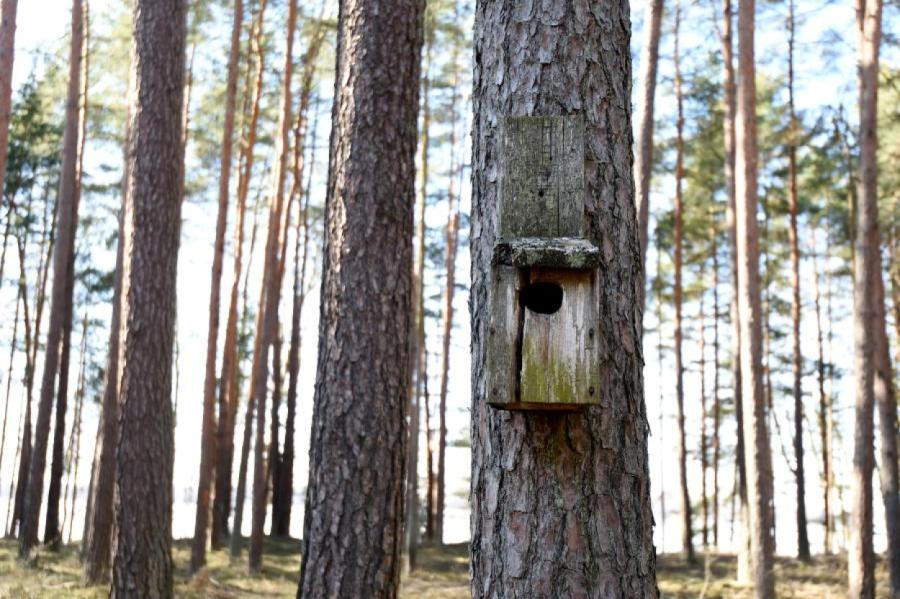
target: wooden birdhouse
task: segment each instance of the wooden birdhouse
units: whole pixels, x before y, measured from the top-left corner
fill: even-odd
[[[499,162],[500,238],[493,250],[490,287],[487,356],[487,401],[493,407],[514,410],[572,410],[600,402],[598,337],[599,307],[599,249],[587,239],[584,209],[584,121],[580,115],[553,117],[504,117],[500,124]]]

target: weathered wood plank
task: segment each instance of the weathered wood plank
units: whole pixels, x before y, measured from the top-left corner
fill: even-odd
[[[572,238],[537,238],[531,237],[499,242],[495,247],[493,259],[494,263],[522,267],[537,267],[572,269],[585,269],[596,268],[599,264],[600,258],[599,249],[586,239]]]
[[[516,338],[520,313],[520,305],[518,295],[518,270],[510,266],[498,266],[493,269],[490,296],[490,314],[489,319],[486,378],[486,386],[485,393],[489,403],[494,405],[515,403],[518,380],[516,353]]]
[[[583,117],[579,115],[548,117],[502,117],[500,123],[500,159],[499,188],[501,204],[500,217],[500,238],[580,236],[584,234],[584,162]]]

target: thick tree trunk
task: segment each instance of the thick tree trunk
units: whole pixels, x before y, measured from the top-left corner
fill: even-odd
[[[363,0],[346,0],[339,10],[336,79],[345,83],[336,87],[331,141],[317,374],[312,423],[309,478],[304,526],[304,546],[298,595],[307,599],[336,596],[394,597],[398,594],[403,525],[403,485],[406,464],[409,369],[414,172],[424,1],[406,0],[385,4]],[[380,430],[376,438],[365,431]]]
[[[290,0],[288,5],[287,40],[285,54],[281,113],[275,151],[276,163],[273,174],[273,183],[263,273],[256,327],[250,389],[256,408],[256,435],[254,451],[254,468],[251,535],[250,539],[248,568],[251,573],[258,573],[262,566],[262,541],[266,510],[267,486],[267,471],[265,451],[266,395],[268,387],[269,348],[273,344],[278,333],[278,311],[280,296],[281,270],[279,256],[282,237],[285,233],[283,220],[285,195],[284,188],[287,169],[292,100],[291,90],[293,45],[296,26],[297,0]],[[271,443],[277,447],[277,437]]]
[[[472,519],[471,568],[473,597],[529,596],[533,597],[586,596],[600,588],[605,596],[621,598],[657,596],[647,453],[648,426],[643,396],[641,306],[642,264],[632,178],[631,145],[629,21],[628,2],[618,1],[595,5],[591,11],[563,2],[508,5],[498,0],[482,0],[477,4],[475,27],[474,131],[471,312],[472,316]],[[585,212],[588,238],[600,247],[599,342],[601,361],[601,404],[571,415],[496,411],[486,404],[484,360],[488,336],[487,301],[490,267],[497,231],[498,122],[501,116],[584,114]]]
[[[859,145],[860,151],[858,204],[856,214],[854,265],[854,310],[855,357],[854,372],[856,397],[853,466],[851,481],[850,545],[848,549],[849,597],[867,599],[875,595],[873,538],[873,502],[872,477],[874,465],[874,409],[878,336],[874,325],[879,311],[874,304],[877,291],[876,278],[881,276],[881,263],[878,245],[877,202],[877,97],[882,5],[881,0],[856,0],[859,31]]]
[[[18,0],[1,0],[0,5],[0,190],[5,190],[5,178],[8,154],[9,128],[12,109],[12,81],[14,58],[17,9]],[[6,238],[5,234],[4,239],[4,250]]]
[[[195,573],[204,565],[213,476],[214,471],[218,472],[216,463],[217,447],[215,416],[217,351],[219,331],[221,284],[224,256],[234,132],[240,40],[243,18],[243,0],[235,0],[227,71],[224,120],[219,167],[218,207],[211,278],[206,366],[205,370],[201,438],[200,465],[194,535],[192,544],[190,570]]]
[[[83,8],[81,0],[73,0],[69,60],[68,84],[60,179],[57,226],[57,240],[53,255],[53,283],[50,300],[50,308],[47,339],[33,446],[28,466],[28,482],[23,505],[21,533],[19,537],[19,555],[24,558],[38,541],[38,529],[44,486],[44,479],[53,403],[61,361],[60,354],[68,355],[68,343],[66,331],[70,331],[75,241],[78,218],[78,184],[79,97],[81,89],[83,38]],[[64,424],[65,398],[57,397],[57,404]]]
[[[737,227],[738,289],[742,383],[742,398],[746,400],[746,409],[743,415],[743,435],[745,443],[752,577],[757,598],[766,599],[774,597],[772,518],[772,464],[766,420],[765,392],[763,386],[762,343],[759,274],[759,254],[757,212],[757,172],[756,99],[754,46],[754,0],[739,0],[738,32],[739,36],[738,70],[739,80],[736,108],[735,190]]]
[[[801,322],[800,259],[798,231],[797,148],[798,127],[794,106],[794,38],[795,34],[794,15],[794,1],[789,2],[788,33],[788,90],[789,94],[788,171],[789,229],[791,262],[792,304],[791,314],[792,318],[793,357],[792,364],[794,409],[794,435],[793,442],[795,462],[797,536],[798,540],[798,558],[807,562],[811,557],[807,529],[807,518],[806,513],[803,432],[804,425],[802,381],[803,373],[803,359],[800,336]]]
[[[675,271],[674,294],[675,315],[674,324],[674,337],[678,434],[678,452],[681,499],[681,524],[682,550],[687,563],[694,563],[695,559],[693,546],[692,511],[687,475],[687,456],[684,399],[684,370],[682,354],[682,307],[683,201],[683,165],[684,149],[683,130],[684,126],[683,109],[682,80],[680,70],[679,34],[681,9],[680,2],[676,2],[674,45],[675,79],[675,90],[677,109],[676,132],[676,186],[674,208],[674,267]]]
[[[879,273],[875,283],[881,288],[876,291],[875,298],[880,313],[876,317],[875,327],[878,338],[876,353],[875,393],[879,408],[879,415],[881,442],[880,480],[885,513],[888,542],[887,558],[891,588],[894,597],[900,597],[900,488],[900,475],[898,475],[898,441],[896,388],[893,384],[895,372],[891,362],[890,349],[887,335],[885,313],[885,285]],[[887,273],[892,277],[895,270],[894,263],[897,259],[896,254],[889,260]],[[900,327],[900,323],[896,319],[900,310],[895,296],[895,326]],[[895,239],[892,239],[888,247],[896,251]],[[896,340],[900,346],[900,336]]]
[[[653,159],[654,102],[658,65],[659,47],[663,9],[663,0],[646,0],[646,5],[643,29],[644,37],[640,60],[639,85],[636,120],[638,124],[637,139],[635,143],[634,168],[635,198],[637,209],[642,263],[646,261],[646,254],[648,243],[649,197]]]
[[[237,218],[235,228],[233,275],[223,353],[222,366],[219,384],[216,474],[211,533],[211,547],[220,548],[223,535],[228,534],[228,521],[231,504],[232,472],[234,453],[234,438],[240,394],[240,367],[238,325],[238,304],[241,274],[243,267],[244,226],[249,185],[252,175],[265,57],[261,42],[261,34],[264,21],[266,1],[262,0],[256,17],[251,26],[250,39],[251,53],[254,57],[252,94],[249,83],[245,84],[244,103],[250,102],[248,124],[246,136],[242,141],[238,165],[239,174],[237,188]],[[240,538],[240,526],[237,527],[237,543]],[[251,70],[248,65],[248,81]],[[254,241],[256,224],[254,220]]]
[[[171,546],[173,452],[172,373],[177,267],[184,169],[181,114],[184,90],[186,13],[184,0],[137,0],[133,10],[134,46],[132,60],[132,79],[135,91],[129,124],[128,185],[125,195],[122,312],[121,374],[119,432],[116,448],[115,532],[110,597],[171,597],[173,592]]]

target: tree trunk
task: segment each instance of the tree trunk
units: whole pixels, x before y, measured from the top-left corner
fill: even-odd
[[[646,261],[646,254],[648,243],[649,196],[652,173],[653,149],[654,105],[663,9],[663,0],[646,0],[646,7],[643,28],[644,37],[640,60],[639,87],[639,101],[636,105],[637,114],[635,119],[638,123],[638,133],[635,145],[634,166],[635,198],[637,207],[642,264]]]
[[[253,427],[254,401],[253,394],[249,393],[247,402],[238,474],[238,481],[235,496],[235,505],[233,526],[229,546],[230,558],[235,558],[240,555],[241,547],[241,537],[244,507],[246,492],[246,482],[250,447]],[[244,338],[247,334],[249,316],[248,307],[248,287],[250,270],[248,266],[253,264],[253,255],[255,249],[258,225],[259,196],[257,196],[254,208],[254,215],[247,269],[243,286],[242,308],[240,338]],[[234,382],[239,381],[239,363],[235,362]],[[236,393],[239,385],[234,386]]]
[[[754,0],[739,0],[738,32],[739,38],[738,69],[739,82],[736,109],[735,191],[737,224],[738,290],[742,384],[742,398],[747,400],[747,409],[743,415],[743,435],[745,443],[752,577],[757,598],[766,599],[774,597],[772,521],[772,464],[766,420],[765,392],[763,386],[761,315],[759,277],[759,254],[757,212],[757,172],[756,99],[754,46]]]
[[[113,500],[115,480],[115,448],[119,427],[119,385],[121,372],[119,362],[125,234],[124,224],[125,204],[125,194],[128,187],[128,167],[126,159],[122,181],[122,204],[120,209],[112,311],[110,324],[107,363],[105,373],[105,384],[98,424],[93,463],[93,471],[86,513],[81,552],[85,581],[96,583],[106,579],[110,569],[113,514]],[[126,130],[126,149],[129,144]]]
[[[7,373],[6,387],[3,414],[2,427],[2,432],[0,432],[0,464],[2,464],[5,451],[6,436],[11,389],[13,369],[17,346],[19,338],[19,319],[21,311],[22,302],[28,300],[23,300],[20,293],[17,290],[16,301],[13,323],[13,330],[10,343],[9,362]],[[9,478],[14,479],[14,475],[11,474]]]
[[[712,288],[713,292],[713,335],[714,357],[713,407],[712,458],[713,480],[713,508],[712,527],[713,544],[718,550],[719,514],[719,470],[721,405],[719,392],[720,388],[720,362],[719,351],[720,347],[719,334],[719,273],[718,250],[718,233],[714,213],[712,213],[710,227],[713,276]]]
[[[222,536],[228,533],[228,521],[231,504],[231,492],[234,451],[234,437],[240,393],[240,367],[238,325],[238,300],[243,261],[244,225],[249,185],[252,173],[264,69],[264,53],[261,42],[261,38],[266,0],[261,0],[256,19],[251,26],[250,38],[251,52],[255,58],[252,94],[247,135],[242,141],[238,165],[239,175],[237,187],[237,217],[235,229],[233,276],[223,352],[222,367],[219,385],[219,404],[215,490],[211,531],[211,546],[218,549],[222,543]],[[244,103],[251,97],[250,86],[245,84]],[[238,542],[240,537],[240,526],[237,531]],[[248,65],[248,80],[251,71]],[[254,241],[256,224],[254,220]]]
[[[816,320],[818,359],[816,364],[818,387],[818,422],[822,455],[823,472],[822,476],[823,492],[823,522],[824,526],[823,545],[823,553],[827,555],[832,552],[832,530],[830,525],[832,521],[830,484],[832,464],[830,441],[828,426],[829,399],[826,393],[825,386],[826,381],[824,351],[824,336],[821,311],[821,297],[819,281],[819,270],[816,239],[816,228],[812,227],[812,244],[814,300]],[[825,267],[829,268],[826,261]]]
[[[680,70],[679,41],[680,16],[681,12],[680,2],[676,2],[675,27],[674,41],[675,91],[677,107],[676,136],[676,185],[674,209],[674,267],[675,271],[674,298],[675,311],[674,334],[678,431],[678,452],[681,499],[681,517],[682,551],[687,562],[692,564],[695,560],[693,545],[692,518],[692,506],[689,493],[687,475],[687,458],[684,401],[684,370],[682,354],[682,309],[683,197],[682,193],[684,144],[683,137],[684,120],[683,116],[682,81]]]
[[[705,270],[705,262],[703,262],[700,269],[699,310],[698,318],[699,348],[700,408],[700,440],[701,502],[702,523],[701,532],[703,551],[707,553],[709,534],[709,508],[707,482],[707,473],[709,464],[708,455],[708,435],[707,431],[708,411],[706,385],[706,357],[705,286],[706,279]]]
[[[129,123],[128,186],[125,196],[122,313],[121,374],[119,434],[116,446],[115,532],[110,597],[169,597],[173,595],[171,545],[173,452],[172,375],[172,354],[176,300],[176,281],[184,169],[181,114],[184,92],[186,9],[184,0],[137,1],[133,10],[134,43],[131,74],[135,92]]]
[[[859,145],[860,151],[858,204],[856,214],[854,265],[854,309],[855,359],[854,370],[856,401],[855,412],[853,470],[851,481],[851,496],[850,545],[848,551],[848,565],[849,597],[870,599],[875,591],[873,538],[873,503],[872,476],[874,465],[874,418],[876,363],[878,336],[874,329],[879,309],[874,305],[877,292],[876,278],[880,276],[881,263],[878,245],[877,202],[877,97],[882,5],[881,0],[856,0],[859,35]]]
[[[794,408],[794,437],[793,441],[795,461],[797,535],[798,541],[798,558],[807,562],[810,557],[805,498],[805,482],[803,436],[803,394],[802,390],[803,362],[800,337],[801,321],[800,259],[797,218],[798,214],[797,165],[797,119],[794,107],[794,1],[789,2],[788,33],[788,85],[789,99],[788,103],[789,117],[788,148],[788,190],[790,225],[789,233],[791,258],[793,359],[792,365]]]
[[[471,568],[473,597],[532,596],[586,596],[600,588],[603,595],[624,598],[657,596],[647,453],[648,426],[643,396],[640,295],[642,269],[631,160],[629,16],[628,2],[618,1],[594,5],[590,12],[569,3],[518,4],[514,10],[498,0],[482,0],[477,5],[475,27],[472,260],[472,518]],[[580,114],[584,117],[586,236],[600,247],[599,336],[602,404],[574,414],[500,412],[486,406],[484,361],[488,336],[487,301],[491,258],[497,237],[497,122],[501,116]]]
[[[304,546],[298,595],[307,599],[336,596],[396,597],[398,593],[403,524],[403,485],[406,464],[409,369],[414,178],[414,163],[424,5],[423,0],[406,0],[384,4],[362,0],[346,0],[339,9],[336,79],[346,83],[336,88],[331,141],[318,360],[312,424],[309,477],[304,526]],[[361,98],[378,98],[379,102],[360,102]],[[377,437],[366,433],[378,429]]]
[[[43,492],[43,487],[54,395],[61,364],[60,352],[67,358],[69,345],[66,331],[71,329],[71,313],[75,240],[78,218],[78,183],[79,100],[83,43],[83,8],[81,0],[73,0],[67,97],[60,180],[57,224],[58,236],[53,255],[53,283],[50,300],[50,309],[46,347],[33,445],[28,468],[28,482],[23,505],[21,533],[19,537],[19,556],[24,558],[38,541],[38,530]],[[65,397],[57,397],[57,407],[64,425]],[[60,380],[61,387],[66,385]]]
[[[749,510],[747,492],[747,481],[742,388],[743,382],[740,352],[741,343],[740,310],[737,291],[739,287],[739,265],[737,249],[736,180],[736,81],[733,56],[732,13],[732,0],[723,0],[722,10],[723,14],[722,44],[723,50],[723,83],[725,102],[724,124],[725,178],[727,196],[726,215],[729,240],[732,276],[731,324],[732,388],[736,425],[736,484],[741,526],[737,554],[736,579],[742,583],[748,583],[750,579],[750,559]]]
[[[296,26],[297,0],[290,0],[288,7],[287,36],[284,67],[281,113],[275,151],[276,161],[273,176],[272,203],[270,208],[263,274],[257,319],[250,389],[256,408],[256,435],[254,453],[254,467],[252,517],[248,568],[251,573],[258,573],[262,566],[262,553],[263,529],[266,515],[267,471],[265,452],[266,397],[268,385],[269,348],[276,340],[278,324],[278,311],[280,296],[280,271],[279,250],[282,238],[285,233],[282,221],[284,210],[284,186],[287,169],[292,99],[291,89],[293,45]],[[277,447],[277,437],[271,443]]]
[[[5,190],[5,178],[8,154],[9,128],[12,110],[12,81],[14,58],[17,9],[18,0],[1,0],[0,5],[0,190]],[[4,250],[6,238],[5,234],[4,239]]]
[[[82,339],[80,347],[78,375],[77,376],[76,399],[73,422],[71,427],[65,461],[66,477],[66,485],[62,503],[62,521],[59,528],[59,538],[61,542],[67,523],[69,531],[67,542],[71,543],[72,533],[74,526],[73,520],[75,500],[77,493],[77,485],[79,450],[81,433],[81,420],[83,401],[85,390],[85,369],[88,319],[86,313],[82,320]],[[70,504],[69,499],[69,491],[70,485],[72,489],[71,510],[68,510]]]
[[[273,523],[274,535],[289,538],[293,496],[294,441],[300,361],[300,354],[302,347],[302,313],[307,292],[306,287],[310,237],[309,206],[311,194],[312,174],[315,164],[315,144],[318,121],[317,113],[312,128],[310,161],[307,166],[304,157],[304,145],[310,130],[308,124],[309,105],[312,92],[312,84],[319,52],[324,36],[324,29],[319,25],[310,42],[305,56],[297,123],[294,133],[293,177],[290,197],[303,196],[296,236],[294,259],[294,286],[292,300],[291,334],[287,368],[289,377],[288,386],[284,449],[282,455],[279,482],[281,501],[279,506],[273,509]],[[309,171],[305,189],[302,180],[305,171]]]
[[[61,486],[64,465],[65,421],[67,405],[73,319],[73,291],[75,280],[74,264],[75,254],[74,249],[69,258],[64,316],[64,326],[59,369],[55,426],[45,530],[44,543],[57,550],[62,540],[62,531],[59,521],[59,506]],[[82,46],[81,101],[78,112],[78,134],[75,201],[76,205],[75,210],[76,217],[73,226],[77,232],[77,214],[81,196],[88,103],[90,35],[89,5],[87,0],[81,0],[83,4],[83,33]]]
[[[440,387],[436,514],[435,519],[435,537],[439,543],[443,543],[446,484],[446,462],[447,428],[446,423],[447,401],[450,365],[450,350],[454,313],[454,298],[456,283],[455,275],[460,217],[457,186],[457,178],[460,174],[460,167],[457,163],[457,142],[456,113],[460,97],[459,88],[459,55],[458,44],[454,44],[451,59],[453,71],[452,92],[449,110],[451,114],[450,153],[450,165],[448,189],[448,217],[446,237],[446,276],[444,306],[442,318],[443,339]],[[454,22],[459,20],[459,2],[454,5]]]
[[[235,0],[227,71],[224,120],[219,170],[218,208],[211,279],[206,366],[205,370],[201,438],[200,465],[194,534],[191,551],[190,572],[197,572],[205,563],[206,544],[210,507],[210,496],[214,472],[216,468],[217,445],[215,417],[217,350],[219,334],[221,284],[224,256],[232,160],[240,39],[243,17],[243,0]]]

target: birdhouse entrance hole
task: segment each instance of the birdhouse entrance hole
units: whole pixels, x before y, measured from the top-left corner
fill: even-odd
[[[524,307],[533,312],[541,314],[553,314],[559,310],[562,304],[563,298],[563,288],[558,284],[550,282],[537,282],[529,285],[522,289],[520,297],[520,301]]]

